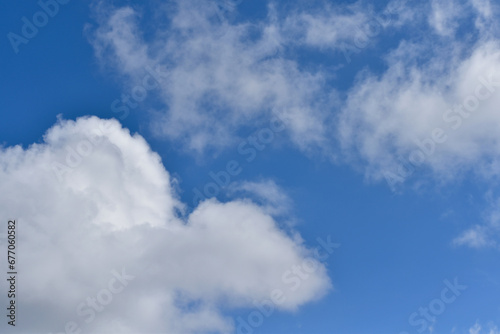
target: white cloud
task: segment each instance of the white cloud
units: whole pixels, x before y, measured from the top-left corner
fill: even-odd
[[[247,181],[238,183],[233,183],[228,192],[233,195],[238,194],[249,195],[260,203],[265,211],[271,215],[282,215],[289,214],[292,209],[292,201],[288,195],[272,180],[266,180],[258,182],[251,182]]]
[[[306,9],[296,10],[285,18],[283,25],[283,32],[290,41],[301,46],[315,47],[321,50],[332,50],[345,52],[348,46],[363,49],[367,47],[389,28],[397,28],[411,21],[415,14],[414,11],[408,11],[407,0],[393,0],[388,2],[385,8],[377,13],[369,3],[358,1],[350,4],[334,5],[324,3],[320,6],[310,6]]]
[[[476,17],[475,24],[476,28],[480,30],[484,34],[494,35],[498,36],[498,33],[493,30],[498,29],[498,23],[491,18],[499,11],[498,6],[493,6],[490,0],[470,0],[471,5],[477,14],[477,19]]]
[[[477,322],[474,326],[469,329],[469,334],[500,334],[500,331],[496,325],[492,324],[489,325],[489,329],[484,331],[483,332],[483,327],[478,323]]]
[[[338,142],[344,158],[358,168],[364,170],[368,180],[390,179],[391,186],[403,185],[416,170],[429,175],[431,180],[446,183],[472,171],[487,180],[497,176],[500,164],[500,139],[496,125],[499,121],[497,107],[500,103],[500,43],[495,15],[499,7],[488,0],[446,1],[432,1],[417,4],[405,1],[391,1],[380,14],[362,2],[344,6],[324,5],[304,9],[298,5],[289,7],[285,13],[278,13],[274,5],[270,5],[265,19],[252,21],[220,20],[215,6],[208,1],[174,1],[170,11],[158,10],[157,17],[164,23],[145,37],[141,31],[141,18],[137,11],[128,7],[97,11],[100,21],[92,39],[92,44],[103,63],[113,64],[131,86],[143,80],[147,68],[157,68],[166,75],[159,88],[160,105],[156,104],[154,125],[157,132],[180,142],[195,151],[234,145],[238,131],[251,125],[260,124],[271,116],[278,116],[283,119],[292,142],[305,151],[318,150],[336,160],[335,148]],[[304,50],[310,50],[342,54],[344,42],[353,44],[360,51],[380,34],[369,29],[374,22],[391,31],[405,26],[409,31],[396,47],[383,56],[386,66],[381,72],[373,73],[366,69],[359,72],[354,83],[343,97],[328,81],[334,74],[321,66],[308,66],[299,61],[296,54]],[[490,243],[485,235],[487,228],[480,224],[456,239],[457,244],[477,245]],[[369,39],[361,46],[356,44],[361,35]],[[465,26],[469,31],[466,37],[462,32]]]
[[[497,25],[491,14],[499,9],[488,1],[461,2],[461,6],[455,6],[455,1],[432,1],[429,13],[429,22],[437,33],[447,37],[443,40],[434,38],[423,40],[411,35],[400,41],[398,48],[389,52],[385,58],[387,68],[381,73],[360,72],[354,86],[350,89],[343,109],[339,117],[337,132],[344,155],[353,165],[363,170],[368,180],[387,180],[394,190],[405,184],[419,186],[427,180],[446,184],[471,172],[483,180],[494,180],[499,176],[500,152],[500,136],[496,126],[500,121],[498,110],[500,103],[500,40],[494,29]],[[484,224],[475,225],[454,239],[454,244],[475,247],[489,247],[497,245],[498,235],[497,225],[487,218]],[[470,24],[470,39],[456,34],[457,29],[464,29],[464,24]]]
[[[283,310],[292,310],[325,294],[331,286],[323,264],[293,292],[282,276],[292,265],[299,264],[311,254],[298,237],[292,237],[278,228],[276,222],[259,206],[250,202],[236,201],[223,203],[208,199],[188,214],[172,189],[173,181],[157,156],[140,135],[132,135],[116,121],[90,117],[71,121],[60,121],[46,133],[43,143],[32,145],[25,149],[19,146],[3,148],[0,152],[0,181],[2,188],[0,211],[18,219],[19,266],[23,321],[16,327],[16,333],[61,332],[68,321],[74,321],[87,333],[118,332],[123,333],[154,332],[183,333],[207,332],[230,333],[234,323],[221,311],[237,307],[253,307],[253,301],[268,299],[272,289],[283,289],[287,299],[276,307]],[[120,293],[113,296],[116,301],[105,306],[90,323],[76,313],[78,305],[108,287],[112,269],[120,271],[136,277]]]
[[[339,49],[343,42],[350,42],[355,38],[361,36],[367,22],[375,16],[372,13],[362,8],[359,2],[349,6],[336,6],[326,5],[311,11],[304,11],[288,16],[284,23],[284,28],[287,33],[295,36],[295,42],[301,44],[317,47],[321,49]],[[389,17],[380,18],[379,26],[384,25],[389,21]]]
[[[459,2],[455,0],[444,0],[446,1],[431,0],[431,10],[429,20],[430,25],[435,29],[438,34],[445,36],[449,36],[454,34],[456,30],[459,26],[458,20],[464,15],[464,10],[463,5]]]
[[[278,13],[274,5],[269,5],[266,19],[250,21],[221,20],[216,4],[206,0],[171,1],[168,10],[159,8],[154,20],[162,23],[145,37],[142,29],[141,14],[129,7],[106,9],[100,7],[96,10],[99,22],[90,39],[98,57],[104,63],[115,67],[128,85],[133,86],[144,79],[146,68],[160,68],[163,73],[168,73],[159,90],[160,105],[155,105],[153,127],[157,134],[179,141],[191,150],[202,152],[208,148],[221,148],[232,145],[239,130],[277,116],[284,120],[291,141],[302,150],[328,151],[331,139],[330,126],[337,99],[337,92],[325,83],[335,74],[314,67],[302,66],[296,55],[305,49],[322,50],[340,55],[353,52],[359,53],[390,25],[397,26],[406,20],[408,11],[404,11],[405,1],[392,1],[380,14],[360,2],[350,5],[326,5],[302,7],[297,5]],[[340,68],[345,62],[328,67]]]
[[[493,13],[493,9],[490,0],[471,0],[471,4],[482,17],[487,19],[490,18]]]
[[[500,249],[500,242],[499,244],[500,236],[500,199],[494,197],[494,196],[490,191],[486,197],[489,207],[489,208],[485,215],[483,224],[473,226],[462,233],[453,240],[453,244],[460,246],[467,246],[473,248],[496,248]]]
[[[469,334],[479,334],[481,329],[481,327],[477,322],[474,326],[469,329]]]
[[[459,171],[474,169],[482,174],[494,173],[492,166],[497,165],[500,137],[494,129],[498,119],[497,106],[500,102],[500,49],[498,41],[491,41],[477,44],[471,54],[462,59],[463,50],[457,45],[442,50],[456,55],[442,58],[440,51],[422,65],[418,64],[423,52],[430,52],[428,48],[404,42],[388,58],[388,70],[380,76],[366,74],[351,91],[339,122],[339,139],[348,158],[362,160],[366,165],[366,176],[372,179],[381,179],[389,173],[401,175],[403,179],[407,178],[399,170],[402,162],[420,169],[429,168],[440,178],[456,177]]]
[[[218,19],[216,8],[210,2],[190,1],[176,2],[167,14],[161,8],[156,16],[164,18],[165,23],[145,38],[140,31],[140,15],[129,7],[97,11],[101,21],[93,36],[92,43],[103,62],[113,64],[121,73],[137,82],[142,80],[147,68],[158,66],[169,77],[161,83],[161,100],[163,104],[156,112],[156,130],[171,138],[183,140],[191,149],[202,151],[208,146],[217,147],[232,145],[234,137],[241,128],[258,122],[274,114],[282,118],[293,141],[303,149],[318,147],[331,154],[333,145],[331,137],[336,135],[348,159],[364,161],[368,166],[366,173],[369,178],[381,179],[387,171],[397,170],[400,166],[399,155],[405,159],[440,128],[443,133],[434,137],[445,138],[422,163],[443,178],[473,167],[483,173],[492,173],[498,164],[496,157],[499,142],[494,127],[497,118],[495,107],[499,101],[496,82],[500,69],[499,61],[500,49],[498,41],[483,27],[493,25],[492,14],[497,9],[487,0],[432,2],[425,6],[392,0],[380,14],[360,2],[346,6],[292,7],[286,18],[280,17],[273,6],[269,6],[268,17],[261,21],[239,22]],[[423,42],[418,36],[401,41],[400,46],[386,55],[387,70],[381,74],[359,73],[358,79],[349,91],[334,132],[332,128],[333,111],[341,104],[334,88],[327,87],[326,79],[333,74],[322,69],[312,72],[282,50],[292,47],[338,48],[342,41],[354,40],[366,24],[379,21],[396,27],[409,22],[415,8],[428,11],[427,17],[437,33],[450,36],[446,43]],[[482,27],[473,32],[479,36],[477,42],[453,39],[453,32],[466,19],[482,19]],[[472,104],[477,93],[489,96],[480,100],[477,107]],[[472,112],[449,109],[464,103]],[[485,80],[493,80],[492,85],[481,88]],[[473,7],[474,14],[465,13]]]
[[[444,37],[453,37],[459,28],[462,28],[470,22],[466,21],[472,16],[475,27],[481,35],[499,36],[494,30],[498,28],[498,24],[491,18],[498,10],[497,6],[491,4],[490,0],[443,0],[439,1],[435,0],[430,0],[431,7],[429,13],[428,21],[431,27],[433,27],[436,33]]]
[[[208,147],[224,147],[232,144],[236,131],[243,126],[266,119],[274,115],[282,118],[293,141],[302,148],[321,143],[325,138],[324,120],[326,116],[326,97],[322,91],[325,78],[322,74],[301,69],[296,62],[283,56],[283,48],[288,42],[281,32],[280,24],[271,10],[267,19],[257,23],[232,23],[218,20],[216,8],[209,2],[191,0],[175,2],[176,8],[173,14],[160,10],[157,15],[169,25],[163,25],[155,31],[153,41],[145,41],[138,27],[139,15],[129,7],[99,12],[102,21],[92,40],[97,53],[103,61],[116,65],[121,74],[132,79],[131,85],[142,80],[145,74],[144,68],[160,66],[168,73],[168,78],[161,83],[160,98],[163,105],[158,109],[155,130],[168,138],[180,140],[190,149],[201,151]]]
[[[496,245],[495,241],[491,239],[488,229],[481,225],[477,225],[463,232],[461,235],[454,239],[453,243],[457,245],[461,246],[465,245],[474,248],[480,248],[494,246]]]

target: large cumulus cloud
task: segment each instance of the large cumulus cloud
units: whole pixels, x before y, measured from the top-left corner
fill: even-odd
[[[25,148],[19,146],[3,148],[0,152],[0,181],[2,188],[0,211],[18,219],[20,288],[23,292],[19,298],[21,318],[16,333],[64,332],[67,325],[73,321],[85,332],[156,333],[232,332],[235,324],[221,311],[236,307],[252,307],[254,302],[269,299],[270,292],[277,288],[287,293],[276,309],[291,310],[323,295],[331,286],[324,265],[317,263],[317,269],[293,291],[282,275],[294,265],[300,265],[310,253],[297,233],[281,231],[271,216],[261,207],[248,201],[219,202],[214,199],[203,202],[189,214],[172,189],[174,181],[164,167],[158,154],[152,152],[145,140],[137,134],[132,135],[115,120],[102,120],[96,117],[87,117],[72,121],[61,120],[45,134],[43,141]],[[102,289],[113,290],[112,301],[92,313],[88,298],[108,298]]]

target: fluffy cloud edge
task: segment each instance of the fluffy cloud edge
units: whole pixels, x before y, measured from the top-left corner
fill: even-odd
[[[132,135],[115,120],[102,120],[92,115],[72,121],[61,120],[45,134],[43,143],[33,144],[26,148],[18,146],[3,148],[0,152],[0,179],[9,196],[1,199],[1,210],[19,219],[24,271],[23,290],[27,297],[23,304],[25,314],[31,321],[20,328],[21,332],[59,331],[72,321],[89,332],[97,333],[105,331],[191,333],[203,331],[229,333],[235,329],[235,323],[221,310],[255,307],[255,303],[268,302],[272,291],[281,290],[284,296],[274,307],[279,310],[295,310],[302,305],[322,297],[332,288],[326,267],[303,242],[296,232],[290,234],[280,229],[273,218],[255,203],[236,200],[222,204],[214,199],[204,201],[183,219],[179,214],[184,208],[171,186],[171,179],[160,158],[139,134]],[[108,294],[116,277],[136,277],[118,294]],[[92,304],[105,309],[92,311]],[[106,298],[117,299],[120,303],[112,303]]]

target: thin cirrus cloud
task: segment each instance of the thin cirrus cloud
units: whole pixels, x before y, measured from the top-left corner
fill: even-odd
[[[459,25],[459,19],[463,17],[464,13],[463,3],[453,0],[447,0],[443,1],[431,0],[431,13],[428,18],[429,22],[429,25],[435,29],[435,32],[443,36],[449,36],[454,34]]]
[[[231,196],[235,196],[237,194],[243,194],[247,196],[251,196],[252,199],[258,203],[262,204],[264,210],[271,215],[276,216],[284,216],[289,215],[292,211],[293,203],[289,196],[272,180],[263,180],[259,182],[251,182],[247,181],[243,182],[234,182],[229,187],[228,192]]]
[[[345,6],[291,7],[285,18],[279,15],[271,4],[266,18],[250,22],[237,22],[220,19],[211,3],[192,1],[174,1],[173,11],[159,11],[157,19],[167,22],[146,38],[141,30],[140,13],[129,7],[96,10],[99,24],[91,33],[91,42],[99,59],[105,64],[110,64],[133,85],[143,79],[145,68],[161,68],[168,76],[157,93],[161,105],[154,105],[155,132],[183,143],[185,148],[200,152],[210,147],[224,147],[232,145],[238,130],[252,122],[278,115],[285,123],[291,141],[304,151],[317,149],[335,159],[339,156],[356,168],[361,169],[369,180],[388,181],[392,188],[408,183],[414,170],[445,183],[472,171],[487,181],[498,176],[500,138],[497,132],[500,79],[500,47],[495,16],[500,11],[497,5],[488,0],[453,0],[416,3],[392,0],[380,13],[360,2]],[[342,93],[329,80],[331,66],[309,68],[301,65],[291,50],[313,50],[323,52],[345,53],[344,43],[359,39],[359,30],[380,18],[383,11],[391,13],[381,24],[383,29],[369,39],[368,43],[396,31],[402,33],[394,47],[382,52],[383,70],[375,73],[368,68],[360,70],[351,86]],[[472,231],[468,237],[459,238],[459,244],[490,245],[479,237],[478,230]]]
[[[493,324],[489,324],[488,329],[483,328],[483,327],[481,324],[477,323],[469,329],[469,334],[499,334],[500,332],[500,331],[497,326]]]
[[[456,246],[466,246],[477,249],[482,248],[493,248],[500,249],[500,212],[499,208],[500,200],[497,198],[490,191],[486,197],[489,209],[484,214],[483,224],[477,224],[469,228],[453,239],[452,243]]]
[[[239,129],[253,121],[278,116],[284,121],[291,142],[304,151],[318,150],[335,160],[339,158],[364,172],[367,180],[387,181],[393,189],[408,183],[415,169],[445,183],[471,170],[487,180],[498,176],[500,141],[496,108],[500,102],[500,46],[494,16],[500,9],[488,0],[453,0],[416,3],[392,0],[379,13],[362,2],[341,6],[322,5],[309,7],[290,6],[286,16],[278,15],[273,4],[268,6],[267,17],[248,23],[222,19],[211,2],[193,1],[173,1],[174,6],[157,14],[165,23],[146,39],[140,28],[140,12],[129,7],[109,8],[97,7],[98,27],[91,31],[91,42],[101,63],[111,65],[133,85],[142,80],[146,69],[157,68],[168,75],[157,92],[161,105],[155,105],[155,133],[183,143],[185,148],[199,152],[211,147],[222,148],[232,144]],[[349,56],[363,51],[379,38],[405,28],[413,31],[402,35],[395,46],[380,54],[386,66],[382,72],[372,73],[369,68],[359,71],[352,85],[343,94],[327,80],[332,76],[331,66],[310,68],[300,65],[292,50],[305,50]],[[455,239],[454,244],[482,247],[495,245],[487,235],[496,228],[487,219],[484,225],[475,226]],[[380,24],[379,29],[370,35],[370,26],[373,22]],[[359,45],[360,32],[367,40]],[[468,35],[464,38],[464,25]]]
[[[397,25],[398,2],[392,1],[382,15],[375,16],[373,9],[364,7],[360,4],[305,9],[300,6],[291,9],[289,15],[279,14],[272,2],[268,7],[266,17],[255,21],[235,22],[221,19],[215,4],[209,1],[170,1],[174,5],[159,9],[154,20],[162,23],[145,37],[140,11],[128,7],[116,8],[97,7],[98,27],[87,31],[98,59],[118,71],[132,87],[143,79],[146,68],[160,68],[169,77],[161,83],[157,96],[162,104],[154,108],[154,130],[158,134],[182,143],[190,150],[201,152],[208,148],[220,148],[231,146],[239,130],[249,124],[278,116],[284,121],[291,141],[302,150],[328,151],[333,110],[338,99],[337,92],[325,83],[333,75],[321,70],[302,67],[295,54],[303,47],[337,53],[351,52],[346,44],[359,39],[366,24]]]
[[[190,213],[185,212],[185,206],[178,199],[172,185],[175,181],[164,168],[160,158],[140,135],[132,135],[115,120],[102,120],[96,117],[87,117],[71,121],[61,120],[44,134],[44,141],[25,148],[18,146],[3,148],[0,152],[0,181],[3,191],[0,209],[18,218],[20,256],[24,262],[22,278],[24,314],[30,314],[30,323],[20,323],[15,333],[64,332],[68,323],[87,332],[145,333],[150,332],[187,333],[210,332],[231,333],[235,324],[222,310],[251,306],[269,299],[272,290],[282,289],[285,299],[274,307],[283,310],[293,310],[306,303],[321,297],[332,288],[324,265],[316,262],[317,269],[297,286],[291,285],[283,276],[292,266],[301,264],[311,253],[298,234],[281,230],[271,216],[260,206],[249,201],[235,200],[224,204],[213,199],[202,202]],[[103,291],[113,277],[127,277],[124,289],[111,298],[120,302],[108,302]],[[87,299],[107,300],[93,316]],[[55,295],[58,302],[51,303]]]
[[[146,42],[138,25],[139,14],[129,7],[115,9],[109,14],[101,18],[101,24],[92,34],[92,43],[98,55],[109,55],[101,59],[112,64],[124,75],[131,78],[132,85],[142,79],[146,67],[154,68],[161,66],[168,74],[168,79],[163,82],[158,94],[162,105],[156,113],[156,133],[181,142],[189,149],[200,152],[207,148],[230,146],[238,129],[247,124],[273,116],[277,116],[283,119],[294,142],[303,147],[322,142],[325,132],[323,123],[326,107],[321,91],[325,79],[319,74],[301,70],[296,62],[281,56],[284,43],[279,24],[273,12],[264,22],[231,24],[219,20],[215,8],[209,1],[177,1],[175,14],[160,11],[161,20],[170,20],[168,26],[155,32],[154,41]]]

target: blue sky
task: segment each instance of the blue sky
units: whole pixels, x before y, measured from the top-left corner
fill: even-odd
[[[499,194],[498,75],[500,68],[499,4],[491,0],[399,1],[220,1],[216,0],[55,2],[41,0],[58,8],[26,43],[12,43],[13,33],[23,38],[23,16],[31,22],[42,9],[40,3],[2,3],[2,108],[0,165],[2,221],[14,216],[20,220],[20,274],[27,273],[20,288],[18,328],[1,323],[3,333],[64,332],[64,324],[74,319],[83,333],[119,332],[126,333],[405,333],[500,333],[500,271],[498,264],[500,245]],[[80,302],[103,290],[112,270],[123,267],[137,277],[89,323],[75,311]],[[320,244],[318,238],[340,245],[324,260],[313,258],[316,267],[294,292],[284,278],[291,266],[303,264]],[[268,316],[257,309],[277,287],[286,291],[287,300]],[[69,159],[68,147],[84,152],[86,142],[90,151]],[[455,297],[448,285],[462,285]],[[430,306],[432,321],[421,313]],[[158,269],[140,271],[146,264]]]

